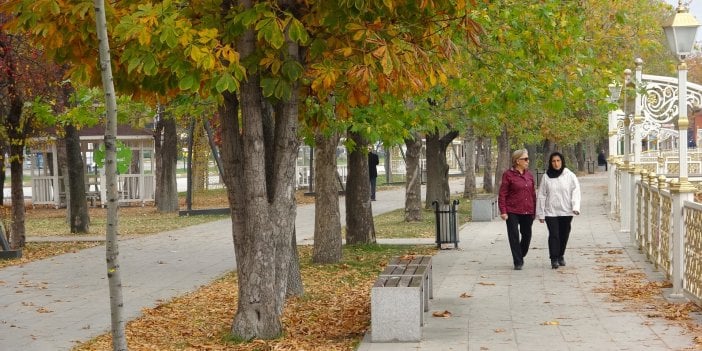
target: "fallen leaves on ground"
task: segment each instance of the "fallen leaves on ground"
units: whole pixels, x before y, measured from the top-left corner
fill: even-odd
[[[636,312],[649,318],[662,318],[680,326],[692,335],[693,341],[702,348],[702,326],[691,318],[691,314],[702,312],[701,308],[692,302],[680,303],[668,302],[664,297],[663,289],[673,287],[669,281],[651,281],[646,274],[637,268],[603,264],[597,268],[612,281],[610,285],[597,287],[594,291],[600,293],[606,293],[612,301],[624,304],[627,310]],[[608,250],[606,255],[618,255],[623,254],[623,250]]]
[[[468,298],[472,297],[472,295],[468,293],[465,292],[461,294],[460,297],[461,298]]]
[[[481,285],[486,286],[492,286],[497,285],[493,282],[480,282],[477,284]]]
[[[432,314],[433,317],[444,318],[448,318],[452,316],[451,312],[447,310],[443,310],[445,311],[434,311]]]
[[[195,291],[153,308],[142,310],[143,316],[128,323],[126,331],[129,347],[133,350],[186,350],[285,351],[301,350],[312,351],[353,351],[370,326],[370,290],[380,270],[381,262],[387,262],[393,254],[386,251],[378,253],[366,251],[357,255],[344,252],[345,262],[340,264],[318,265],[310,264],[312,247],[300,247],[301,272],[305,291],[304,296],[288,298],[282,321],[284,325],[284,336],[273,340],[257,340],[241,343],[230,340],[229,333],[236,310],[238,294],[236,273],[232,273]],[[76,347],[74,351],[107,351],[112,349],[110,334],[106,334]],[[432,249],[421,248],[416,254],[431,254]],[[407,248],[399,248],[395,250],[406,252]]]
[[[560,325],[560,322],[556,320],[552,321],[546,321],[540,324],[543,325],[556,326]]]

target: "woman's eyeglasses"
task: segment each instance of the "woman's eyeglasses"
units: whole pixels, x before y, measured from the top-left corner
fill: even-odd
[[[528,161],[529,161],[529,158],[527,157],[525,158],[519,158],[519,160]]]

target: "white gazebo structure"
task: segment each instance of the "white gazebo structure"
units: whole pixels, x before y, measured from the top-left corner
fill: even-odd
[[[154,146],[153,134],[150,130],[134,128],[128,125],[119,125],[117,139],[132,151],[132,159],[127,172],[118,176],[118,183],[119,203],[124,204],[143,204],[154,200],[154,169],[155,163],[153,162]],[[63,169],[64,165],[59,164],[55,131],[48,131],[48,136],[32,139],[29,144],[31,148],[28,157],[30,170],[32,194],[32,205],[51,205],[58,208],[66,205],[65,196],[66,183]],[[95,150],[99,149],[103,143],[104,135],[104,126],[82,128],[79,133],[82,157],[86,166],[85,175],[86,192],[89,201],[94,205],[98,204],[104,206],[103,199],[106,199],[106,181],[103,169],[98,169],[94,159]]]

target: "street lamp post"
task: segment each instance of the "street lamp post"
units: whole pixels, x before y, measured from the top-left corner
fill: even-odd
[[[614,155],[618,155],[618,142],[617,137],[618,133],[617,108],[609,111],[608,121],[609,120],[609,156],[608,161],[609,165],[608,170],[609,183],[610,211],[610,216],[615,218],[617,209],[616,204],[617,199],[616,188],[616,177],[614,161]],[[621,90],[621,85],[615,80],[607,86],[610,93],[609,102],[613,104],[619,101]]]
[[[620,190],[620,232],[631,234],[632,229],[631,224],[632,203],[630,194],[633,180],[633,173],[629,171],[632,169],[631,161],[631,121],[629,117],[627,102],[628,102],[628,88],[631,81],[631,69],[624,69],[623,113],[624,117],[623,122],[624,126],[623,164],[620,169],[620,181],[621,179]]]
[[[633,123],[631,131],[633,138],[633,157],[632,162],[629,167],[630,181],[629,195],[630,213],[630,239],[634,242],[638,240],[637,236],[640,236],[644,234],[637,231],[638,226],[637,219],[637,211],[638,207],[636,193],[636,180],[637,176],[641,171],[640,167],[642,148],[642,125],[643,119],[641,115],[642,97],[639,92],[639,88],[642,82],[642,70],[643,60],[640,58],[635,58],[635,71],[634,80],[630,83],[633,85],[635,94],[632,123]]]
[[[673,289],[670,298],[684,298],[683,287],[685,230],[683,213],[684,202],[692,199],[694,188],[688,181],[687,152],[687,131],[689,123],[687,117],[687,68],[684,58],[691,53],[699,23],[688,11],[680,0],[676,12],[666,23],[663,27],[671,51],[679,61],[678,70],[678,91],[679,99],[678,103],[679,163],[679,175],[678,180],[669,186],[673,197],[672,221],[672,245],[673,251],[671,260]]]

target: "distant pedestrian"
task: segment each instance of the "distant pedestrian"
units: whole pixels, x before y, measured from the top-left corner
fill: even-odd
[[[601,150],[599,154],[598,155],[598,166],[604,166],[604,170],[607,171],[608,164],[604,150]]]
[[[532,224],[534,219],[536,199],[534,178],[528,169],[529,165],[528,151],[524,149],[513,151],[512,158],[512,167],[503,173],[499,192],[498,203],[502,220],[506,220],[507,232],[515,270],[521,270],[524,263],[524,258],[527,254],[532,236]]]
[[[553,269],[566,265],[564,255],[570,234],[573,215],[579,215],[581,195],[579,183],[576,175],[565,166],[565,160],[562,154],[555,152],[549,156],[549,166],[541,181],[537,197],[537,217],[541,223],[546,222],[549,233],[548,242],[551,265]]]
[[[368,155],[369,175],[370,179],[371,201],[376,201],[376,189],[377,171],[377,167],[379,164],[379,158],[373,149],[370,149]]]

